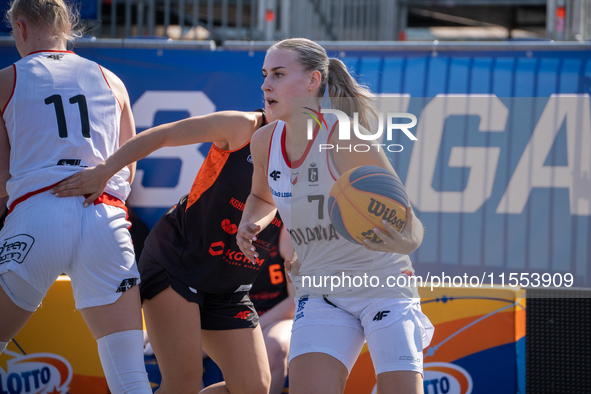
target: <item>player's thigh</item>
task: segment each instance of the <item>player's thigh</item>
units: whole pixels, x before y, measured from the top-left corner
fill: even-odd
[[[0,342],[7,342],[16,336],[32,315],[33,311],[28,311],[16,305],[6,292],[3,284],[0,288],[0,316],[10,316],[10,319],[4,318],[0,319]],[[2,281],[2,275],[0,275],[0,281]]]
[[[138,285],[127,290],[112,304],[86,308],[80,310],[81,314],[94,337],[97,339],[116,332],[131,330],[142,330],[142,325],[141,304]]]
[[[228,389],[232,394],[239,393],[252,394],[268,392],[270,383],[270,371],[262,333],[259,325],[254,328],[244,328],[225,330],[202,330],[204,350],[218,365],[222,371]]]
[[[341,325],[325,325],[308,325],[295,329],[292,333],[289,360],[289,377],[290,393],[301,394],[338,394],[343,393],[348,375],[353,367],[365,341],[363,333],[360,329]]]
[[[406,315],[387,326],[375,330],[371,330],[371,325],[366,327],[367,341],[368,348],[377,374],[393,371],[404,370],[422,373],[423,369],[423,349],[422,332],[420,324],[413,313],[409,311]]]
[[[278,320],[268,325],[263,331],[264,340],[270,365],[285,363],[289,352],[292,324],[293,326],[293,322],[290,318],[289,320]]]
[[[75,259],[71,269],[67,272],[72,280],[72,286],[77,309],[101,306],[115,303],[123,293],[139,283],[139,274],[128,228],[130,224],[126,219],[126,213],[123,209],[103,204],[92,205],[84,210],[80,242],[76,250]]]
[[[309,297],[304,296],[299,298],[296,303],[296,309],[291,336],[289,356],[290,361],[299,356],[308,353],[325,353],[339,360],[346,368],[350,372],[365,342],[365,338],[362,326],[358,319],[333,303],[323,298]]]
[[[423,394],[423,378],[421,373],[414,371],[393,371],[389,372],[385,372],[377,375],[377,394]]]
[[[8,215],[3,228],[0,232],[0,274],[12,271],[30,285],[43,297],[60,274],[66,271],[71,263],[73,256],[72,252],[76,247],[79,239],[82,202],[75,198],[59,199],[47,192],[33,196],[17,205],[13,212]]]
[[[151,345],[158,360],[160,371],[162,375],[162,383],[161,392],[172,393],[188,393],[199,392],[202,373],[202,354],[201,325],[199,305],[193,302],[189,302],[171,287],[168,287],[150,299],[143,299],[143,308],[146,325]]]
[[[348,374],[348,370],[342,362],[333,356],[326,353],[312,352],[300,355],[292,359],[289,364],[289,392],[292,394],[342,394],[344,391]]]
[[[364,334],[359,320],[349,313],[321,298],[311,298],[301,297],[296,303],[296,316],[294,321],[289,354],[289,369],[290,393],[342,393],[344,389],[346,380],[365,342]]]

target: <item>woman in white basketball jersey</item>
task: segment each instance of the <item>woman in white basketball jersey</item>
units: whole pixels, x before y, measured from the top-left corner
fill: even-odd
[[[422,352],[431,340],[433,326],[421,311],[416,287],[410,286],[383,289],[368,286],[331,288],[331,283],[317,286],[304,282],[301,278],[346,277],[369,275],[378,277],[383,285],[388,277],[405,278],[412,276],[413,270],[408,255],[422,243],[423,227],[408,207],[406,227],[399,233],[386,223],[388,234],[376,231],[384,243],[367,242],[366,246],[356,245],[337,235],[327,213],[328,194],[339,175],[352,168],[363,165],[376,165],[395,173],[384,153],[359,153],[342,149],[337,152],[325,148],[340,144],[337,138],[338,120],[334,114],[322,114],[319,105],[327,90],[333,104],[331,108],[345,111],[350,118],[356,111],[361,125],[367,127],[376,110],[371,106],[370,94],[351,77],[340,60],[328,58],[325,49],[308,39],[288,39],[275,44],[268,50],[262,70],[264,82],[262,86],[268,110],[277,121],[259,130],[253,137],[251,147],[255,167],[251,194],[248,199],[238,233],[238,243],[245,255],[253,261],[258,255],[254,242],[259,231],[269,223],[277,208],[291,234],[297,258],[292,267],[292,278],[296,287],[296,305],[289,360],[290,393],[343,393],[348,376],[366,340],[376,372],[378,393],[422,393]],[[315,115],[321,125],[308,134],[303,113]],[[352,134],[347,144],[370,143]]]
[[[23,59],[0,71],[0,196],[8,195],[9,212],[0,237],[0,351],[4,351],[9,341],[14,338],[40,304],[49,288],[60,274],[65,272],[70,276],[76,304],[98,344],[98,352],[111,393],[136,393],[147,394],[152,392],[144,366],[142,324],[138,284],[139,280],[124,204],[135,169],[134,163],[110,178],[105,193],[87,210],[82,207],[83,197],[59,199],[48,191],[60,181],[88,166],[96,166],[136,133],[127,91],[122,83],[113,73],[65,49],[76,19],[63,0],[14,0],[7,15],[11,23],[16,46]]]

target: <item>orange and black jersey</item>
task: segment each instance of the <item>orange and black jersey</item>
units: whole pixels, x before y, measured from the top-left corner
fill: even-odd
[[[279,252],[277,244],[274,244],[270,254],[269,259],[265,261],[260,274],[256,279],[250,292],[249,296],[259,316],[265,313],[269,310],[288,297],[287,285],[284,268],[284,260]]]
[[[162,217],[152,230],[145,244],[144,248],[168,273],[194,289],[216,294],[230,293],[253,283],[261,268],[268,259],[273,245],[277,244],[282,223],[278,215],[267,228],[258,235],[255,243],[259,256],[256,263],[251,263],[241,252],[236,242],[236,235],[246,200],[251,190],[253,167],[249,142],[235,151],[225,151],[213,145],[195,180],[190,193],[184,197]]]

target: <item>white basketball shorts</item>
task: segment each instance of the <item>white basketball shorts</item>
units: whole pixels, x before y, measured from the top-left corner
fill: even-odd
[[[17,205],[6,219],[4,227],[0,232],[0,274],[10,271],[14,272],[44,296],[60,274],[64,273],[70,276],[77,310],[114,303],[124,291],[139,283],[139,277],[129,230],[130,223],[126,220],[127,212],[122,208],[101,203],[83,208],[84,197],[57,198],[47,191],[32,196]]]
[[[315,298],[304,296],[296,300],[296,308],[292,333],[289,360],[307,353],[318,352],[331,355],[343,363],[350,373],[365,342],[367,343],[376,374],[392,371],[415,371],[423,373],[423,349],[429,345],[434,331],[432,324],[422,312],[418,300],[414,299],[388,298]]]

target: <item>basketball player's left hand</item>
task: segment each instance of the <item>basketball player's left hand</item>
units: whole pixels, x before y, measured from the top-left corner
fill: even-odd
[[[414,213],[411,207],[406,207],[406,221],[404,226],[400,232],[399,232],[385,220],[382,223],[389,233],[385,233],[377,228],[373,228],[374,232],[383,242],[379,243],[373,242],[368,239],[365,239],[366,247],[368,250],[393,253],[396,253],[408,255],[418,248],[420,242],[415,237],[413,231],[413,225]]]

